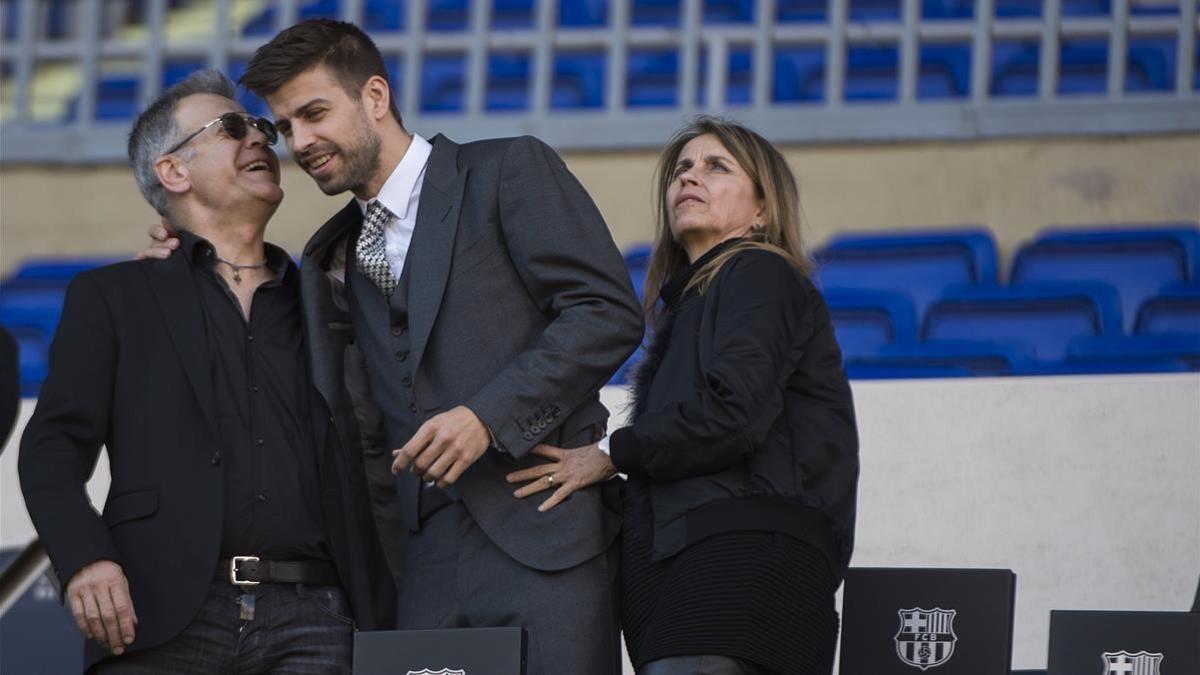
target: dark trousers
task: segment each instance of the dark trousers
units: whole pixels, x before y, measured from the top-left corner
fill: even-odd
[[[278,584],[239,587],[218,579],[213,582],[207,597],[193,621],[180,633],[162,645],[108,659],[97,664],[90,672],[104,675],[197,674],[215,673],[245,675],[263,673],[348,674],[351,670],[353,625],[347,600],[339,587]],[[243,620],[243,593],[254,596],[253,619]]]
[[[770,675],[768,672],[738,659],[716,655],[696,655],[692,656],[678,656],[659,659],[648,663],[636,671],[638,675]]]
[[[421,629],[506,626],[523,626],[528,634],[527,675],[617,675],[620,671],[620,643],[614,603],[615,566],[602,554],[571,569],[546,573],[520,564],[495,545],[481,530],[461,502],[452,502],[424,520],[421,531],[410,535],[399,603],[398,628]]]

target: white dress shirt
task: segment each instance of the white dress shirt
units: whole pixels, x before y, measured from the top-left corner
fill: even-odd
[[[431,143],[414,132],[410,146],[375,198],[367,201],[355,198],[364,214],[370,201],[378,201],[393,214],[384,225],[385,245],[385,254],[393,275],[397,280],[401,276],[414,229],[426,168],[432,149]]]

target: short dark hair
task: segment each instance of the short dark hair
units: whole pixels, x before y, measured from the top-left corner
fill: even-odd
[[[350,97],[357,100],[364,85],[371,76],[379,76],[388,81],[388,73],[382,55],[370,37],[354,24],[322,18],[302,21],[282,31],[267,43],[256,50],[238,83],[262,98],[273,94],[298,75],[317,66],[326,66]],[[397,122],[402,123],[394,92],[390,92],[390,109]]]

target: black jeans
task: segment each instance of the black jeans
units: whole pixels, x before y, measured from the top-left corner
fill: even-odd
[[[195,619],[180,633],[160,646],[107,659],[95,665],[91,672],[106,675],[136,675],[156,673],[246,675],[271,672],[326,674],[350,674],[354,627],[346,598],[339,587],[278,584],[236,587],[223,580],[215,580]],[[254,595],[253,619],[242,618],[242,594]]]
[[[637,670],[637,675],[770,675],[768,671],[741,660],[719,655],[694,655],[669,657],[652,661]]]

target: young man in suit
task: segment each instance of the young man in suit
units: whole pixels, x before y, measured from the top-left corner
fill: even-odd
[[[545,481],[572,498],[543,514],[535,500],[515,499],[507,474],[554,459],[541,442],[583,453],[602,435],[607,416],[597,392],[642,339],[642,315],[620,255],[592,199],[551,149],[531,136],[458,144],[440,135],[428,140],[406,130],[394,103],[382,57],[370,39],[352,24],[319,19],[301,23],[282,32],[256,53],[240,82],[266,100],[295,160],[327,195],[350,191],[355,197],[317,232],[305,248],[301,274],[314,381],[329,403],[347,448],[360,440],[378,529],[400,590],[398,625],[408,629],[520,625],[528,630],[529,674],[609,675],[620,671],[612,544],[621,522],[615,481],[579,490]]]
[[[263,241],[265,226],[282,198],[273,124],[241,110],[231,81],[216,71],[200,71],[166,92],[136,120],[128,145],[136,179],[147,201],[180,228],[181,252],[170,259],[121,263],[81,274],[71,283],[51,353],[51,369],[22,441],[19,472],[27,507],[64,588],[64,599],[89,641],[84,661],[100,673],[136,673],[277,672],[349,673],[354,621],[367,628],[389,625],[395,606],[387,602],[390,583],[366,500],[361,456],[344,454],[329,438],[328,414],[312,386],[305,355],[297,270],[285,251]],[[102,516],[94,511],[83,489],[102,444],[108,450],[112,481]]]

